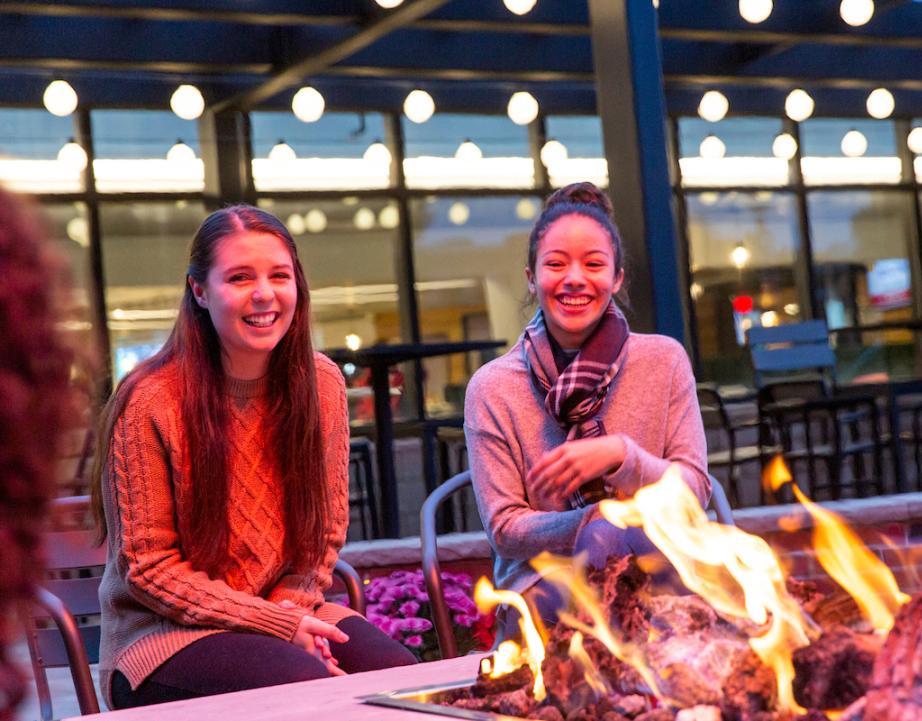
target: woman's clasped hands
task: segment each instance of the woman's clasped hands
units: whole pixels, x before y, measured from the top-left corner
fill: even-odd
[[[571,495],[587,482],[612,472],[620,466],[625,456],[625,445],[623,439],[617,434],[569,441],[546,452],[529,471],[526,480],[527,485],[539,499],[556,506],[564,504]]]
[[[339,662],[332,654],[329,644],[330,640],[340,643],[345,643],[349,641],[349,636],[337,627],[326,623],[310,615],[304,615],[291,641],[295,645],[301,647],[324,663],[329,673],[334,676],[347,675],[339,666]],[[288,600],[283,600],[278,603],[282,608],[291,609],[297,608],[296,604]]]

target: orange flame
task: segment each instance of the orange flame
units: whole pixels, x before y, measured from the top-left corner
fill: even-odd
[[[780,708],[800,712],[804,711],[794,700],[792,686],[794,675],[792,656],[794,650],[807,645],[812,630],[799,605],[786,590],[784,574],[774,553],[764,540],[734,527],[710,522],[696,497],[684,481],[677,467],[671,466],[660,480],[637,491],[633,498],[626,501],[604,500],[599,505],[604,517],[618,527],[639,526],[673,565],[686,587],[708,601],[718,612],[738,618],[747,618],[760,625],[769,624],[766,633],[749,639],[750,645],[763,662],[775,671]]]
[[[880,559],[868,550],[861,540],[837,514],[811,501],[792,480],[785,467],[782,459],[778,456],[765,472],[775,491],[787,482],[791,482],[794,495],[812,517],[815,523],[813,541],[817,559],[830,576],[853,597],[861,612],[875,630],[884,634],[891,629],[900,606],[909,601],[909,596],[901,592],[891,571]]]
[[[569,654],[583,671],[584,677],[587,683],[597,695],[601,696],[609,694],[612,690],[610,685],[594,664],[583,646],[583,636],[581,632],[576,631],[571,638],[570,644],[568,650]]]
[[[580,632],[598,639],[608,650],[620,660],[630,665],[639,673],[654,695],[664,698],[657,682],[657,677],[647,660],[644,650],[635,644],[616,638],[599,603],[596,592],[588,583],[580,567],[575,568],[572,559],[555,556],[547,552],[543,552],[531,560],[531,564],[543,576],[569,594],[573,601],[589,615],[592,621],[592,625],[585,624],[569,612],[563,611],[558,613],[559,620]]]
[[[512,591],[496,589],[487,578],[481,577],[475,586],[474,597],[476,604],[481,613],[487,613],[499,604],[507,604],[520,612],[520,626],[526,645],[524,656],[534,675],[533,695],[538,702],[542,701],[547,697],[542,672],[542,664],[545,657],[545,640],[536,623],[524,598],[519,594]]]
[[[508,640],[499,644],[491,656],[481,659],[481,672],[492,678],[498,678],[511,673],[528,662],[526,656],[517,642]]]

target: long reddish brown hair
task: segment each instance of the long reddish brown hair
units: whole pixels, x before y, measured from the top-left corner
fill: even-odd
[[[187,277],[203,284],[212,265],[218,243],[225,237],[245,230],[273,235],[283,241],[291,254],[298,296],[291,327],[272,353],[269,366],[270,425],[268,431],[282,483],[285,520],[285,554],[291,562],[319,563],[322,551],[329,494],[324,471],[315,367],[309,324],[309,291],[294,241],[285,226],[271,214],[249,205],[236,205],[213,212],[202,223],[192,241]],[[101,486],[115,426],[139,381],[169,363],[176,362],[183,382],[181,403],[191,476],[191,511],[178,530],[184,557],[196,568],[220,578],[228,563],[228,463],[229,453],[227,396],[222,392],[225,380],[219,339],[207,311],[197,304],[187,281],[176,324],[161,350],[131,371],[121,382],[103,412],[93,479],[93,503],[101,539],[106,535]]]

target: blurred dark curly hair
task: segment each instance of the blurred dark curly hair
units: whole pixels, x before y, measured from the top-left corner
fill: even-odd
[[[0,188],[0,721],[12,718],[14,709],[22,694],[23,682],[17,669],[10,664],[6,654],[17,604],[28,597],[41,565],[38,552],[39,534],[52,488],[55,459],[55,442],[73,411],[68,385],[72,355],[57,334],[55,326],[57,292],[65,275],[63,265],[53,257],[34,207]]]

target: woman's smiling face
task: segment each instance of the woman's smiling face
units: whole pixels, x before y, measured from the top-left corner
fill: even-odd
[[[596,327],[613,295],[618,292],[623,281],[623,270],[616,270],[614,249],[608,232],[595,220],[579,214],[570,214],[562,217],[552,223],[538,243],[534,272],[526,268],[529,290],[537,297],[549,332],[563,348],[576,349],[582,345]]]

